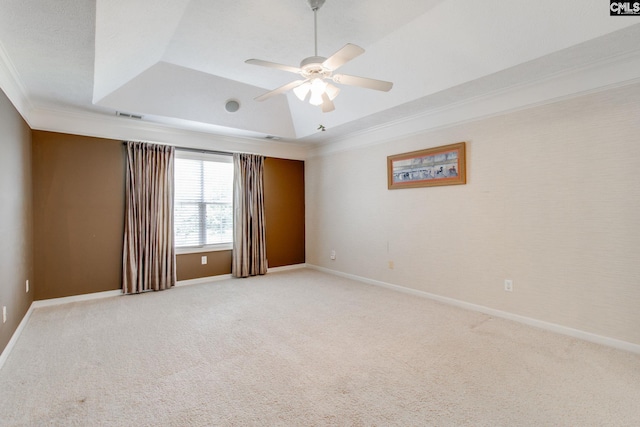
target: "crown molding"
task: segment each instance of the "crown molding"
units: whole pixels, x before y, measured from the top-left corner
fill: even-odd
[[[307,149],[304,145],[287,142],[270,140],[259,138],[229,136],[178,128],[151,122],[75,110],[36,108],[31,111],[31,129],[123,140],[137,140],[153,142],[183,147],[232,152],[248,152],[273,157],[301,160],[306,159]]]
[[[0,40],[0,87],[31,129],[115,139],[149,141],[184,147],[233,152],[249,152],[268,156],[298,160],[304,160],[308,150],[307,146],[294,143],[260,138],[228,136],[174,127],[146,121],[140,121],[82,111],[35,107],[29,99],[27,92],[15,67]]]
[[[310,147],[307,158],[330,155],[335,153],[363,148],[469,122],[506,114],[517,111],[553,103],[640,82],[640,50],[631,53],[595,62],[583,67],[579,67],[554,74],[538,80],[519,84],[483,95],[467,99],[438,108],[432,109],[337,138],[327,143]]]
[[[26,89],[22,83],[18,73],[3,45],[0,39],[0,87],[27,123],[31,126],[30,113],[33,107],[28,98]]]
[[[467,99],[438,108],[428,110],[397,120],[314,144],[278,141],[255,137],[223,135],[165,125],[147,121],[138,121],[85,111],[34,107],[15,67],[0,40],[0,86],[29,126],[33,129],[125,140],[143,140],[185,147],[235,152],[250,152],[269,156],[299,160],[367,147],[440,129],[590,94],[640,82],[640,50],[614,57],[605,58],[585,66],[567,70],[534,81],[526,82],[480,96]]]

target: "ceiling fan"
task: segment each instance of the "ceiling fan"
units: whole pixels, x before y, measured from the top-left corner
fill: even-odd
[[[333,74],[337,69],[349,61],[364,53],[364,49],[353,44],[347,44],[328,58],[318,56],[317,49],[317,12],[326,0],[306,0],[314,13],[314,35],[315,49],[314,56],[309,57],[302,60],[299,67],[290,66],[257,59],[247,59],[245,63],[278,69],[298,74],[303,78],[289,83],[255,98],[256,101],[263,101],[273,96],[292,90],[299,99],[304,101],[309,95],[309,101],[312,105],[321,106],[322,112],[329,112],[335,109],[333,101],[341,89],[326,81],[327,79],[339,84],[357,86],[386,92],[392,88],[393,83],[385,81],[343,74]]]

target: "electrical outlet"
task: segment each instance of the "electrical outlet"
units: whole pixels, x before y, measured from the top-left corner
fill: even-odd
[[[29,287],[29,281],[27,278],[26,283],[26,293],[28,293],[30,288]]]
[[[504,284],[504,290],[507,291],[512,292],[513,290],[513,281],[509,279],[505,279]]]
[[[394,261],[388,261],[388,268],[392,270],[394,269]]]
[[[330,254],[330,258],[331,260],[335,260],[336,258],[336,254],[335,250],[332,250]]]
[[[2,317],[3,323],[5,323],[7,318],[7,313],[6,306],[3,306],[2,311]]]
[[[202,265],[206,265],[208,261],[208,260],[207,256],[201,256],[201,263]]]

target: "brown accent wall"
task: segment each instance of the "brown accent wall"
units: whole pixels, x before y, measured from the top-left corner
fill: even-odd
[[[33,131],[34,226],[35,235],[34,244],[36,288],[35,299],[38,300],[119,289],[121,285],[123,232],[124,224],[125,152],[121,141],[40,131]]]
[[[269,267],[275,267],[305,263],[304,161],[270,158],[266,158],[264,171],[266,234]],[[231,273],[231,251],[212,252],[177,255],[177,271],[178,281]],[[207,264],[202,266],[201,257],[207,255]]]
[[[33,275],[32,240],[32,197],[31,174],[31,130],[1,89],[0,91],[0,308],[7,307],[7,321],[3,323],[0,316],[0,353],[4,350],[33,301],[35,280]],[[26,280],[30,280],[30,291],[26,292]]]
[[[220,275],[227,275],[231,273],[231,250],[218,251],[186,254],[180,254],[176,256],[177,281]],[[202,264],[202,257],[207,256],[207,264]]]
[[[264,172],[265,202],[266,235],[268,266],[273,267],[300,264],[305,262],[305,218],[304,165],[303,161],[272,158],[266,158]]]
[[[122,265],[122,240],[124,225],[125,179],[125,152],[121,141],[91,137],[40,131],[33,131],[34,229],[36,236],[34,241],[36,300],[120,289]],[[267,252],[270,267],[305,263],[304,220],[304,161],[267,158],[265,162],[265,204]],[[185,280],[231,273],[231,251],[204,252],[177,255],[177,279]],[[200,264],[203,255],[209,257],[206,265]]]

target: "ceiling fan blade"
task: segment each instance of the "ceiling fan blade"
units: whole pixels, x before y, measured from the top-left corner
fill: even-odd
[[[263,101],[271,97],[285,92],[296,87],[297,87],[306,82],[306,80],[296,80],[266,93],[255,98],[256,101]]]
[[[333,102],[326,93],[323,93],[322,96],[323,102],[321,105],[321,109],[323,113],[330,112],[335,110],[335,107]]]
[[[244,62],[250,64],[273,68],[294,73],[299,73],[302,71],[300,68],[286,65],[267,61],[256,59],[249,59]]]
[[[345,46],[325,60],[322,65],[326,68],[333,71],[337,69],[344,64],[365,52],[364,49],[356,45],[348,43]]]
[[[342,74],[338,74],[331,76],[334,82],[342,84],[355,86],[382,91],[389,91],[393,87],[393,83],[385,81],[368,78],[354,76]]]

